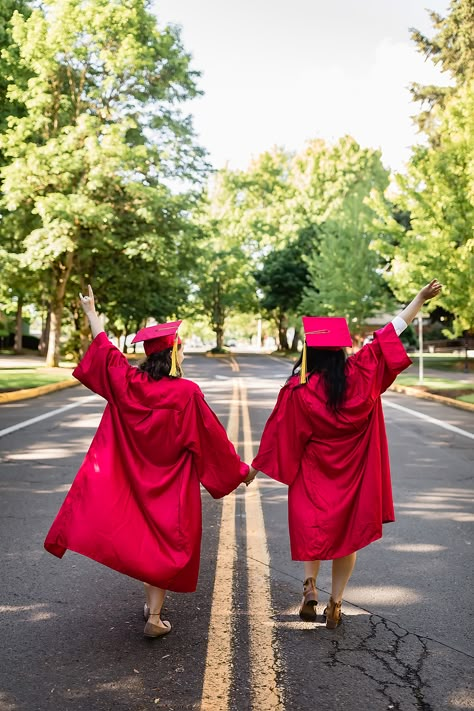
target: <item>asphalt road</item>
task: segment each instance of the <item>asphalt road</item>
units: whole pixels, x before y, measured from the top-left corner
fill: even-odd
[[[60,561],[43,551],[42,541],[86,452],[105,403],[81,387],[43,397],[0,406],[0,710],[117,711],[150,709],[232,711],[349,711],[367,710],[432,711],[473,709],[472,674],[472,495],[474,418],[470,413],[391,393],[383,399],[390,445],[397,522],[385,527],[384,538],[359,553],[357,567],[346,591],[344,626],[334,631],[298,620],[297,612],[301,591],[302,565],[290,560],[286,518],[286,488],[262,476],[256,487],[240,487],[234,498],[216,502],[203,491],[204,529],[200,581],[196,594],[167,596],[164,616],[174,624],[171,635],[155,641],[143,637],[141,584],[71,552]],[[239,423],[239,448],[248,458],[257,447],[261,432],[290,366],[270,357],[250,355],[216,361],[195,355],[185,360],[186,376],[198,381],[224,425]],[[330,563],[325,563],[317,580],[322,604],[330,587]],[[1,436],[4,430],[68,407],[61,411]]]

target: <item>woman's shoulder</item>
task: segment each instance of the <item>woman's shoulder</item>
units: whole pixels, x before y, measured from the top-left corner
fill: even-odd
[[[191,380],[182,377],[180,378],[169,378],[170,382],[172,382],[175,387],[179,388],[182,393],[190,394],[188,395],[192,396],[194,394],[203,394],[198,384]]]
[[[282,388],[283,390],[288,391],[293,391],[300,383],[300,378],[299,374],[295,375],[291,375],[288,379],[284,384]]]

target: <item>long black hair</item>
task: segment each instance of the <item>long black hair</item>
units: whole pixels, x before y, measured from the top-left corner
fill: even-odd
[[[168,349],[150,354],[145,361],[144,361],[138,366],[138,370],[147,373],[152,379],[157,380],[170,375],[170,373],[172,362],[172,348],[168,348]],[[177,363],[177,373],[175,377],[182,377],[182,371],[180,365]],[[178,345],[178,350],[181,350],[181,345]]]
[[[346,376],[345,372],[346,356],[345,349],[331,350],[307,347],[307,378],[309,379],[312,373],[319,373],[322,377],[323,382],[326,390],[327,400],[327,407],[336,413],[342,405],[344,401],[346,386]],[[299,359],[295,364],[293,368],[292,375],[296,375],[300,373],[302,360],[302,354]]]

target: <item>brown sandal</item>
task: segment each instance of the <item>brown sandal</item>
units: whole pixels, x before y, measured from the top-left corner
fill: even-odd
[[[306,621],[316,621],[317,616],[316,612],[317,604],[317,591],[314,578],[308,578],[304,581],[303,590],[303,597],[299,613],[300,618]]]
[[[155,624],[148,619],[144,628],[144,636],[152,638],[155,638],[163,636],[167,634],[172,630],[171,625],[169,621],[163,621],[165,628]],[[149,618],[153,616],[159,616],[161,613],[149,613]]]
[[[339,626],[342,622],[342,610],[341,612],[342,600],[336,603],[331,596],[328,603],[328,604],[323,613],[326,618],[326,629],[334,629]]]

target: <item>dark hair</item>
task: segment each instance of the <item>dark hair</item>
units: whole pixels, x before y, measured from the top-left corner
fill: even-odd
[[[168,377],[170,373],[172,361],[172,348],[168,348],[168,349],[150,354],[145,361],[144,361],[138,366],[138,370],[147,373],[153,380],[159,380],[164,377]],[[182,372],[178,363],[177,365],[177,375],[172,377],[182,377]],[[181,345],[179,345],[177,350],[181,350]]]
[[[320,373],[326,390],[327,399],[326,406],[336,413],[342,405],[344,401],[346,386],[346,377],[345,373],[346,353],[344,349],[334,350],[330,350],[307,347],[307,377],[310,378],[312,373]],[[299,359],[295,364],[293,368],[292,375],[299,374],[301,369],[302,354]]]

